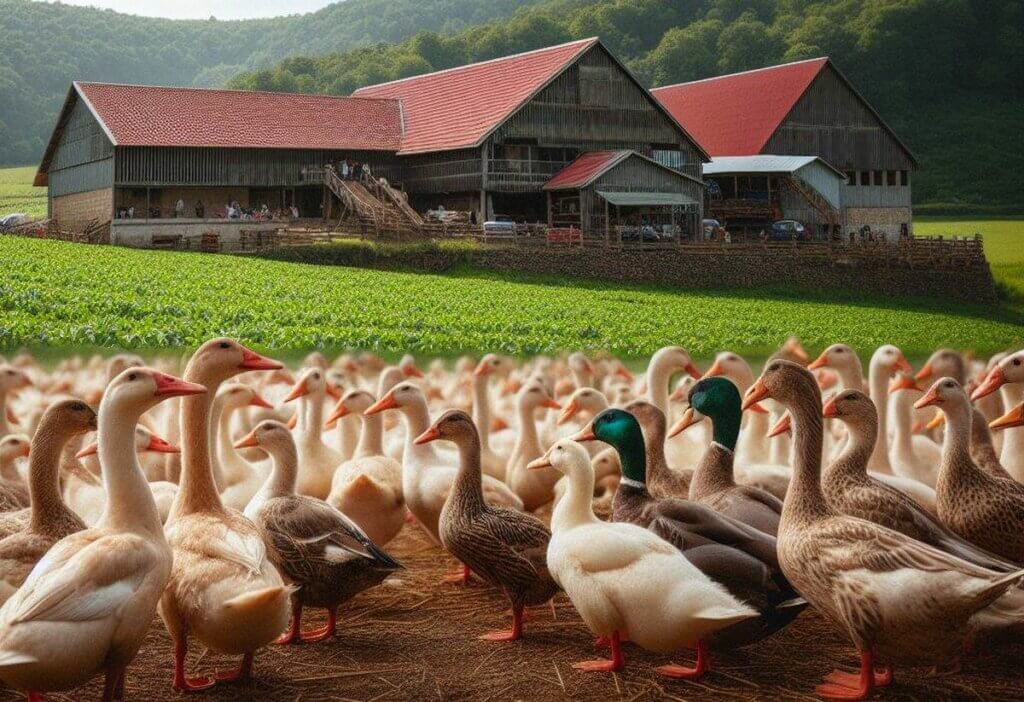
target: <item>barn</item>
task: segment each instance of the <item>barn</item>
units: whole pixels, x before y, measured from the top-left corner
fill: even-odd
[[[710,183],[706,215],[724,219],[730,227],[757,228],[780,218],[802,219],[820,234],[870,230],[892,239],[912,232],[911,176],[917,166],[916,158],[876,111],[828,58],[819,58],[653,89],[653,94],[714,159],[706,172]],[[804,176],[813,173],[816,181],[834,187],[828,169],[843,175],[837,204],[829,202],[829,196]]]
[[[361,89],[349,97],[337,97],[76,82],[72,85],[36,176],[36,184],[48,186],[50,218],[73,229],[110,221],[113,241],[146,245],[156,238],[212,232],[226,240],[259,226],[271,227],[279,217],[326,218],[349,216],[415,220],[427,209],[461,210],[480,223],[499,214],[521,221],[551,224],[573,212],[567,199],[577,198],[575,226],[609,227],[609,219],[671,228],[684,237],[698,232],[703,198],[702,164],[710,157],[673,116],[596,38],[592,38]],[[595,181],[581,182],[570,196],[558,184],[563,169],[575,173],[594,154],[610,154]],[[357,162],[372,178],[340,177],[341,170]]]

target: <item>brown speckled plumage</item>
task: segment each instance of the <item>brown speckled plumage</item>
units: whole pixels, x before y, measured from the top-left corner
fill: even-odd
[[[643,431],[646,449],[647,488],[654,497],[669,497],[686,498],[689,492],[693,471],[675,471],[669,467],[664,450],[667,428],[667,421],[664,413],[656,406],[645,400],[636,400],[623,408],[636,418]]]

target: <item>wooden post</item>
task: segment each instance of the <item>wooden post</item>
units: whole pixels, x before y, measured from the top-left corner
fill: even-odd
[[[150,189],[148,186],[146,189],[146,208],[145,217],[147,220],[151,218],[151,204]]]
[[[610,210],[609,205],[606,199],[604,205],[605,213],[605,240],[606,248],[610,248],[611,239],[610,236]]]

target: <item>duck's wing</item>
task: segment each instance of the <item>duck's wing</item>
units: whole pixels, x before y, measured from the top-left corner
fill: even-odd
[[[678,555],[678,550],[672,545],[643,528],[630,524],[612,523],[601,525],[599,532],[590,531],[573,539],[571,548],[573,564],[582,572],[591,575],[598,573],[617,570],[628,567],[648,554]]]
[[[211,559],[228,561],[246,569],[249,573],[258,573],[263,569],[267,556],[266,545],[259,531],[246,521],[236,520],[227,521],[217,518],[209,517],[196,522],[190,519],[177,521],[168,526],[165,531],[168,540],[176,546],[196,551]]]
[[[4,620],[8,625],[39,621],[62,622],[94,621],[116,616],[123,605],[140,587],[156,563],[156,556],[145,540],[135,535],[119,534],[83,539],[66,539],[57,545],[37,564],[21,587],[4,608]]]
[[[488,560],[488,566],[502,582],[512,582],[524,587],[547,573],[546,554],[551,535],[547,527],[537,518],[509,508],[489,508],[479,517],[472,520],[464,527],[469,531],[465,535]]]
[[[763,562],[774,572],[779,569],[775,538],[768,534],[698,503],[680,499],[663,499],[652,503],[646,508],[651,530],[684,552],[693,547],[713,543],[737,549]]]
[[[747,485],[737,485],[734,489],[736,493],[748,499],[759,503],[772,510],[777,514],[781,515],[783,505],[782,501],[770,493],[759,488]]]
[[[344,562],[354,558],[368,561],[386,567],[397,568],[401,565],[373,543],[361,528],[340,511],[320,500],[304,496],[270,499],[261,511],[260,521],[273,546],[286,561],[307,560],[324,565]]]

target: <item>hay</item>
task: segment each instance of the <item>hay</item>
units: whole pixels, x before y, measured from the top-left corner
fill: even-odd
[[[620,700],[624,702],[720,700],[738,702],[761,700],[814,700],[813,687],[832,668],[852,669],[857,659],[850,644],[810,611],[782,633],[760,645],[716,656],[711,674],[696,683],[663,679],[652,668],[670,662],[693,664],[692,655],[685,651],[673,658],[649,654],[626,643],[627,667],[620,673],[581,673],[570,668],[573,662],[604,655],[594,651],[593,638],[564,595],[556,597],[554,618],[548,606],[531,609],[523,642],[509,644],[479,641],[477,635],[510,625],[507,601],[496,591],[475,580],[469,587],[440,584],[441,577],[455,566],[451,558],[432,548],[418,531],[409,526],[387,549],[407,566],[394,583],[375,588],[350,602],[340,614],[340,635],[332,642],[292,647],[271,647],[259,653],[256,660],[257,681],[198,694],[194,699],[212,702],[231,702],[235,700],[389,702],[395,700],[473,700],[478,702],[512,700]],[[876,697],[885,700],[1019,700],[1024,698],[1023,644],[967,659],[960,674],[931,678],[924,669],[897,670],[894,685]],[[170,642],[159,619],[155,619],[145,645],[127,675],[126,699],[153,702],[185,699],[170,688],[172,665]],[[237,665],[237,660],[202,651],[196,645],[190,657],[191,675]],[[102,679],[84,688],[48,699],[68,702],[100,698]],[[319,613],[311,612],[305,627],[321,625]]]

